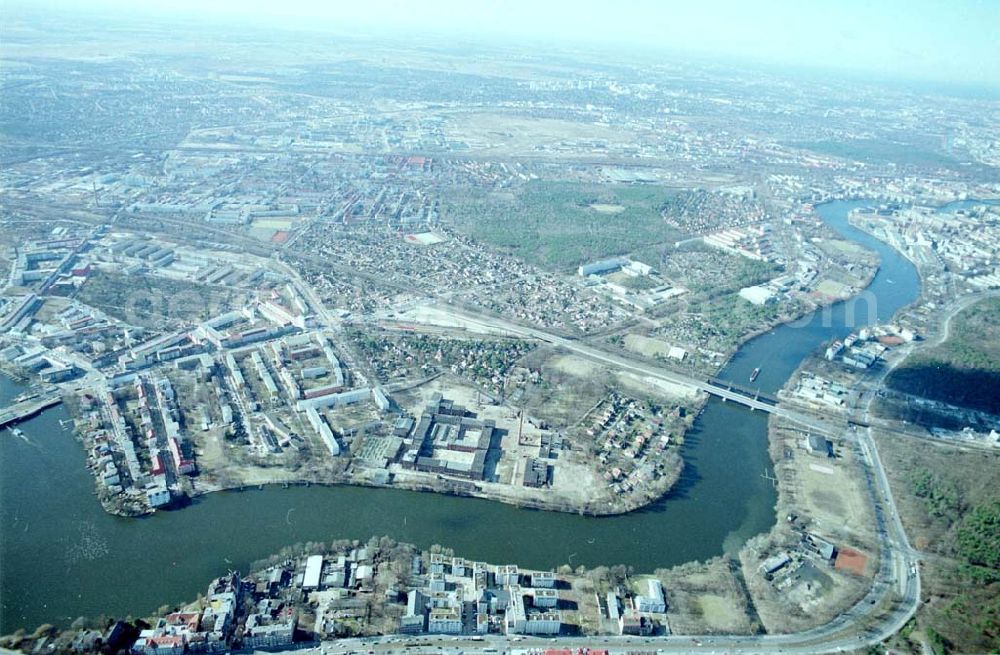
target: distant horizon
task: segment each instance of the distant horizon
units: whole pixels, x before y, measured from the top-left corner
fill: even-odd
[[[368,0],[363,6],[338,4],[334,9],[312,0],[287,0],[279,5],[250,1],[218,0],[208,9],[193,0],[152,0],[139,7],[123,0],[99,0],[84,3],[76,0],[0,0],[4,13],[16,7],[52,16],[67,15],[121,16],[123,21],[172,19],[203,22],[206,28],[226,21],[272,28],[305,29],[315,32],[348,33],[359,29],[371,33],[462,36],[463,41],[493,43],[499,40],[532,43],[545,42],[557,47],[592,48],[602,53],[617,48],[624,54],[667,54],[672,57],[780,69],[793,74],[820,73],[836,77],[921,86],[968,95],[971,90],[992,95],[1000,90],[1000,43],[988,26],[1000,24],[1000,4],[968,0],[943,7],[921,0],[905,4],[890,0],[875,9],[858,0],[844,0],[831,12],[816,2],[793,3],[783,0],[753,8],[758,21],[743,23],[747,8],[733,0],[707,0],[679,9],[676,3],[635,0],[615,6],[593,0],[581,0],[574,11],[565,0],[537,3],[537,8],[525,0],[494,1],[467,6],[454,0],[435,0],[412,4],[396,0]],[[556,15],[567,20],[558,28],[550,28]],[[768,22],[777,15],[788,24],[782,27]],[[709,17],[713,12],[731,19],[720,23]],[[536,22],[519,20],[531,13]]]

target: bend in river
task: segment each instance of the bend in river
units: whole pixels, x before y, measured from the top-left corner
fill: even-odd
[[[58,422],[69,417],[61,407],[22,425],[26,440],[0,432],[0,634],[49,622],[65,624],[80,615],[145,615],[161,605],[192,600],[212,578],[230,569],[248,570],[249,564],[293,543],[386,535],[422,546],[439,543],[470,559],[535,566],[626,564],[644,572],[737,550],[748,538],[774,525],[775,490],[761,474],[769,465],[766,414],[711,399],[685,440],[683,478],[664,499],[628,515],[599,518],[527,510],[489,501],[385,489],[349,487],[295,487],[209,494],[186,508],[141,519],[123,519],[105,513],[93,494],[94,485],[80,444]],[[755,384],[768,393],[781,388],[803,358],[825,343],[877,318],[884,321],[919,295],[920,284],[915,268],[896,251],[847,223],[848,210],[865,203],[833,202],[816,208],[826,222],[845,237],[880,253],[881,267],[866,295],[877,299],[877,310],[864,302],[842,303],[747,342],[719,376],[744,384],[755,366],[763,368]],[[10,401],[21,389],[0,375],[0,405]]]

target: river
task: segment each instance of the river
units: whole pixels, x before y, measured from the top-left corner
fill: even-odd
[[[628,515],[600,518],[527,510],[488,501],[398,490],[349,487],[293,487],[209,494],[185,509],[126,520],[105,513],[93,494],[93,482],[80,443],[59,426],[66,413],[62,406],[21,425],[26,440],[0,432],[0,634],[47,622],[64,624],[81,615],[146,615],[160,606],[193,599],[215,577],[231,568],[246,571],[249,564],[293,543],[386,535],[424,547],[439,542],[467,558],[541,568],[571,565],[627,564],[642,572],[735,551],[749,538],[774,525],[776,492],[762,474],[770,465],[767,449],[767,416],[734,404],[711,400],[697,419],[684,444],[685,471],[676,487],[661,501]],[[921,285],[914,267],[893,249],[847,224],[848,210],[864,203],[834,202],[816,208],[826,222],[845,237],[878,252],[882,265],[868,290],[878,303],[842,303],[747,342],[719,376],[746,384],[753,367],[763,368],[755,384],[768,393],[780,389],[803,358],[830,340],[874,319],[885,320],[917,297]],[[0,375],[0,406],[19,393],[21,388]]]

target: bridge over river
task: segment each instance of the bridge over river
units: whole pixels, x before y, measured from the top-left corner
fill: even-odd
[[[40,396],[33,397],[4,408],[0,412],[0,429],[7,427],[21,421],[32,417],[51,407],[60,404],[62,400],[61,396],[57,393],[48,393]]]

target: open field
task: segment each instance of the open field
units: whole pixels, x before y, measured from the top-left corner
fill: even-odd
[[[449,139],[465,142],[473,151],[485,151],[497,154],[520,154],[538,152],[546,152],[557,155],[564,145],[583,141],[590,142],[595,141],[626,144],[635,139],[635,135],[619,128],[587,122],[526,116],[497,112],[469,112],[450,117],[445,126],[445,132]]]
[[[706,634],[710,633],[743,634],[753,632],[755,627],[747,613],[745,598],[740,585],[726,559],[719,557],[704,563],[689,563],[672,569],[656,571],[657,577],[662,580],[667,594],[668,618],[672,630],[679,634]]]
[[[886,140],[856,139],[854,140],[805,142],[789,144],[818,153],[846,159],[871,163],[893,162],[898,165],[903,164],[933,166],[953,164],[955,159],[937,150],[932,143],[925,141],[918,143],[893,142]]]
[[[673,383],[657,378],[626,372],[621,372],[614,375],[617,382],[634,394],[643,395],[662,395],[676,399],[680,399],[690,402],[694,402],[700,397],[707,397],[702,394],[692,387]]]
[[[666,356],[671,348],[670,344],[658,339],[651,338],[636,334],[627,334],[624,339],[624,344],[627,349],[647,357]]]
[[[446,238],[432,232],[422,232],[424,233],[412,234],[406,234],[403,238],[408,242],[417,245],[428,246],[443,242]]]
[[[542,377],[546,384],[533,386],[526,391],[523,404],[526,412],[531,415],[537,416],[555,425],[574,425],[593,407],[608,394],[605,385],[600,382],[597,375],[601,370],[600,366],[589,360],[569,355],[559,355],[547,357],[542,351],[531,355],[531,365],[541,367]]]
[[[590,209],[591,209],[599,213],[608,214],[617,214],[625,211],[626,207],[622,205],[603,203],[594,203],[590,205]]]
[[[849,287],[840,282],[828,279],[825,279],[816,286],[816,292],[824,296],[832,298],[842,298],[847,296],[849,292]]]
[[[260,219],[254,219],[251,224],[253,228],[258,228],[276,230],[287,230],[293,227],[295,223],[295,218],[262,218]]]
[[[577,378],[581,381],[588,380],[609,380],[613,379],[633,393],[641,396],[647,395],[692,401],[698,397],[698,392],[692,387],[676,384],[663,380],[628,372],[611,372],[607,367],[587,359],[574,355],[557,355],[546,363],[561,373],[568,374]]]
[[[828,251],[834,251],[849,255],[858,256],[865,256],[868,252],[864,247],[857,243],[841,239],[825,239],[819,243],[821,248]]]
[[[731,631],[740,628],[745,621],[745,616],[737,604],[722,596],[715,594],[702,594],[696,598],[706,624],[714,631]]]
[[[663,280],[653,276],[633,276],[620,271],[607,274],[603,277],[609,282],[619,286],[638,291],[643,291],[655,288],[663,284]]]
[[[743,574],[760,620],[769,632],[789,632],[831,619],[863,596],[874,572],[876,545],[874,517],[858,456],[848,442],[832,443],[832,456],[810,452],[806,445],[806,434],[772,417],[770,424],[771,440],[770,450],[779,491],[777,514],[782,518],[769,533],[752,538],[740,552]],[[822,555],[814,545],[819,539],[839,550],[858,554],[850,560],[854,565],[866,556],[868,565],[860,567],[861,574],[847,566],[835,567],[835,560]],[[787,557],[787,563],[770,573],[765,572],[765,562],[777,556]]]

